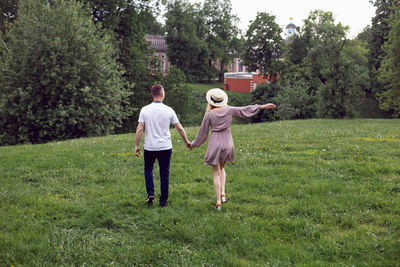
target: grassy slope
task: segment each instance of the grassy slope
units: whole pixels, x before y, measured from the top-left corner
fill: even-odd
[[[24,145],[12,147],[0,147],[0,265],[54,265],[113,264],[176,265],[197,266],[202,264],[254,266],[261,265],[345,265],[397,266],[400,260],[400,168],[398,161],[400,154],[400,120],[307,120],[232,126],[236,149],[236,162],[227,166],[227,194],[229,201],[220,213],[214,210],[214,197],[210,167],[203,166],[202,160],[206,146],[190,151],[185,148],[176,131],[172,131],[174,150],[172,163],[169,206],[165,208],[144,206],[145,190],[143,174],[143,159],[132,156],[134,134],[64,141],[40,145]],[[186,128],[190,139],[194,138],[198,127]]]

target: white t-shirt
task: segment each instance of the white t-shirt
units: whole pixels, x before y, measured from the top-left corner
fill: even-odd
[[[154,102],[146,106],[141,109],[139,117],[138,122],[144,122],[145,126],[145,136],[144,149],[150,151],[156,151],[167,150],[172,148],[171,135],[169,130],[170,128],[170,124],[174,124],[179,122],[175,112],[172,108],[160,102]]]

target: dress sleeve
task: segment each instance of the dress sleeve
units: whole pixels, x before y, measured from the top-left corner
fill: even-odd
[[[209,133],[210,121],[210,120],[208,115],[204,117],[198,133],[196,139],[192,142],[192,146],[194,147],[197,147],[201,145],[205,142],[207,138]]]
[[[253,105],[242,107],[231,107],[232,111],[232,115],[233,117],[246,118],[251,117],[259,113],[260,109],[260,105],[256,104],[258,105]]]

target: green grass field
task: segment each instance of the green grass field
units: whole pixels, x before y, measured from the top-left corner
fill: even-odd
[[[229,201],[220,213],[215,210],[211,167],[202,165],[205,146],[189,151],[184,145],[176,131],[172,130],[174,149],[171,170],[169,206],[162,208],[157,206],[147,207],[144,203],[146,197],[143,173],[143,158],[133,156],[134,134],[72,140],[38,145],[22,145],[11,147],[0,147],[0,266],[52,266],[56,265],[127,266],[137,265],[152,266],[381,266],[400,266],[400,120],[365,120],[320,120],[286,121],[232,126],[236,150],[236,162],[227,166],[227,182],[226,191]],[[191,141],[195,137],[198,127],[186,128]],[[159,182],[156,178],[156,199],[159,195]]]

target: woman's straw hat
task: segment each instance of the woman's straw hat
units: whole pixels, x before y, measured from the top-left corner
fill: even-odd
[[[206,98],[209,104],[216,107],[221,107],[226,106],[228,101],[228,97],[226,93],[222,90],[218,88],[214,88],[209,90],[206,95]]]

